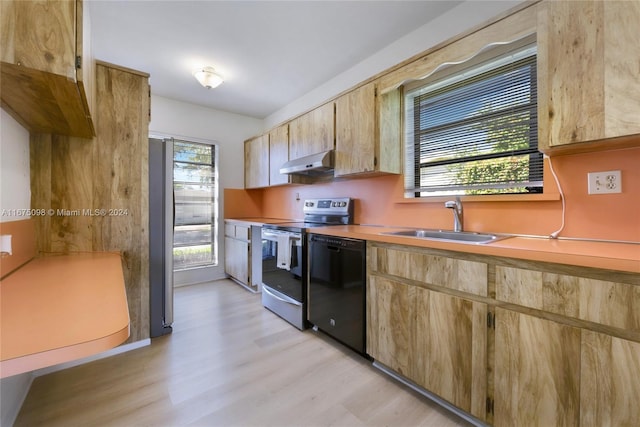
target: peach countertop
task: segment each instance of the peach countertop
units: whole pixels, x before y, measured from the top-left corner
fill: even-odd
[[[402,230],[396,227],[346,225],[340,226],[310,228],[308,232],[344,237],[398,244],[496,256],[597,268],[635,273],[640,273],[640,244],[634,244],[540,238],[520,237],[512,237],[487,244],[475,244],[439,241],[409,237],[393,236],[385,235],[380,233]]]
[[[33,260],[0,281],[1,332],[0,341],[0,379],[9,376],[81,358],[107,350],[124,342],[129,336],[129,315],[121,259],[119,253],[83,253],[70,255],[47,256]]]
[[[616,243],[531,237],[511,237],[488,244],[475,244],[440,241],[410,237],[390,236],[381,233],[391,232],[409,228],[392,227],[372,225],[349,225],[311,228],[307,232],[343,237],[413,246],[521,259],[604,269],[635,273],[640,273],[640,244],[628,243]],[[275,224],[282,222],[293,221],[267,218],[232,218],[224,220],[249,225]]]
[[[248,226],[254,225],[258,226],[262,226],[264,224],[274,224],[290,222],[294,222],[297,220],[289,219],[266,218],[256,217],[251,217],[249,218],[236,218],[238,219],[229,218],[224,220],[228,222]]]

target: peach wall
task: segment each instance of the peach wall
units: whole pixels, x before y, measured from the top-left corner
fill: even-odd
[[[263,202],[263,190],[256,190],[246,191],[242,189],[224,189],[224,218],[261,217]]]
[[[560,236],[635,241],[640,243],[640,148],[555,157],[552,161],[566,196],[566,226]],[[275,187],[262,190],[248,190],[247,194],[257,193],[262,200],[260,216],[266,217],[298,219],[302,217],[302,203],[305,198],[348,196],[355,199],[355,222],[361,224],[377,224],[451,229],[453,224],[451,212],[443,206],[441,199],[437,202],[406,202],[403,198],[403,176],[384,176],[373,178],[345,180],[310,185]],[[471,231],[488,231],[524,234],[547,235],[560,228],[562,207],[560,200],[536,201],[472,201],[463,199],[465,229]],[[622,170],[622,193],[610,195],[587,195],[587,171]],[[546,172],[545,188],[552,193],[556,192],[551,176]],[[242,207],[238,206],[232,217],[256,216],[255,212],[243,214]]]
[[[0,257],[0,277],[1,279],[28,262],[36,256],[36,240],[35,223],[32,217],[24,220],[0,222],[0,235],[12,235],[12,255],[4,254]]]

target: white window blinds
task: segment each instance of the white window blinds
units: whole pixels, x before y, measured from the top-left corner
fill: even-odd
[[[407,90],[405,98],[406,120],[405,193],[407,197],[420,197],[432,195],[516,193],[542,193],[543,154],[537,150],[537,98],[536,53],[535,45],[527,45],[460,70],[416,88]]]

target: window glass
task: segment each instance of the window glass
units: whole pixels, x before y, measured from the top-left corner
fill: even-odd
[[[174,239],[173,253],[175,270],[212,265],[217,265],[217,193],[216,146],[211,145],[175,140],[174,145],[174,160],[173,164],[175,212]]]

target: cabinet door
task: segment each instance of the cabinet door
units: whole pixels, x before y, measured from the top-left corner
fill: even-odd
[[[0,84],[0,91],[3,107],[20,123],[32,133],[65,135],[92,138],[96,133],[91,115],[95,109],[95,69],[90,47],[88,13],[83,12],[83,2],[79,0],[49,1],[44,0],[20,1],[2,0],[0,4],[0,54],[2,62]],[[81,59],[77,67],[76,58]]]
[[[486,413],[487,356],[486,352],[487,338],[487,305],[371,275],[367,290],[367,351],[373,358],[414,382],[480,419],[485,419]]]
[[[416,313],[416,301],[415,294],[416,288],[408,285],[374,276],[370,276],[367,286],[367,338],[367,353],[381,363],[410,379],[416,380],[418,376],[415,365],[416,358],[415,341],[413,336]]]
[[[250,284],[249,275],[249,243],[247,242],[227,237],[225,237],[225,272],[243,284]]]
[[[1,33],[2,53],[2,61],[41,71],[61,75],[75,80],[76,74],[75,62],[76,58],[76,0],[56,1],[7,1],[3,0],[0,5],[2,29]]]
[[[307,113],[291,121],[289,130],[290,134],[289,159],[294,159],[309,155],[334,149],[335,142],[334,129],[334,103],[330,102]]]
[[[637,59],[640,55],[640,25],[640,1],[634,1],[595,1],[563,2],[549,1],[540,4],[538,24],[538,76],[539,136],[541,149],[562,145],[596,140],[640,133],[640,121],[638,117],[640,90]]]
[[[245,141],[245,188],[260,188],[269,186],[269,142],[268,135],[263,135],[252,139]]]
[[[276,128],[269,133],[269,162],[270,166],[269,183],[270,186],[285,184],[289,183],[289,175],[284,174],[280,174],[279,170],[281,166],[289,160],[289,125],[283,125]]]
[[[498,308],[495,315],[496,323],[495,330],[494,425],[499,426],[535,425],[540,426],[578,426],[580,416],[580,357],[581,335],[580,329],[524,314]]]
[[[584,426],[632,426],[637,425],[640,418],[640,364],[640,343],[630,341],[595,332],[584,330],[582,334],[581,372],[580,393],[580,423]]]
[[[341,176],[374,171],[377,163],[377,157],[376,148],[377,144],[376,123],[376,96],[374,83],[369,83],[342,96],[336,100],[336,143],[335,166],[335,176]]]
[[[487,331],[487,305],[418,287],[415,294],[417,299],[415,329],[415,367],[417,374],[416,382],[423,387],[464,410],[481,419],[485,419],[486,409],[487,360],[486,355]]]

